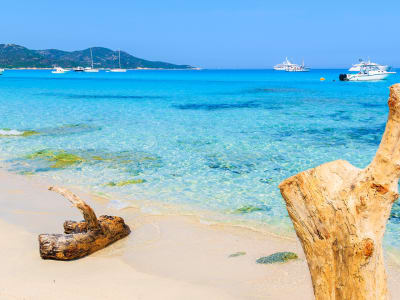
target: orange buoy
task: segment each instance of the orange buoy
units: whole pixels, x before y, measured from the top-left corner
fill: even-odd
[[[326,78],[322,77],[321,76],[320,81],[325,81],[325,79]]]

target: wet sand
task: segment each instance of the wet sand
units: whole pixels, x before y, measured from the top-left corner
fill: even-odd
[[[312,286],[303,252],[297,240],[278,237],[244,228],[226,225],[209,225],[201,223],[196,217],[163,215],[148,215],[135,208],[116,210],[107,207],[108,199],[103,199],[69,187],[87,201],[98,214],[121,215],[133,231],[128,237],[88,257],[70,262],[43,260],[39,257],[37,235],[41,233],[61,233],[64,220],[78,220],[82,219],[77,209],[70,207],[69,202],[57,194],[47,191],[50,184],[34,177],[28,177],[0,171],[0,235],[2,239],[0,250],[0,299],[155,299],[185,300],[190,299],[289,299],[304,300],[313,299]],[[283,264],[262,265],[255,262],[259,258],[279,251],[291,251],[299,254],[299,259]],[[388,261],[389,286],[393,299],[400,298],[400,272],[396,264]],[[235,252],[247,252],[244,256],[228,257]]]

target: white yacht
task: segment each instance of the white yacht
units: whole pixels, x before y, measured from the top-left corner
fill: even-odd
[[[302,65],[292,64],[291,65],[286,67],[285,71],[288,72],[308,72],[310,69],[304,65],[304,61],[303,59]]]
[[[361,67],[366,64],[368,65],[375,66],[379,69],[383,71],[388,71],[389,67],[390,66],[384,65],[382,65],[372,62],[368,59],[368,61],[364,61],[361,59],[359,59],[359,63],[357,64],[353,64],[351,68],[348,70],[351,72],[359,72],[361,71]]]
[[[110,72],[124,72],[128,71],[126,69],[122,69],[121,66],[120,51],[119,49],[119,68],[110,69]]]
[[[338,78],[342,81],[377,81],[386,79],[390,74],[394,74],[397,72],[389,72],[381,68],[379,67],[381,66],[374,64],[370,64],[365,62],[361,64],[359,72],[354,74],[340,74]]]
[[[55,68],[52,72],[52,73],[57,74],[62,74],[68,72],[69,70],[59,67],[55,67]]]
[[[91,67],[86,67],[84,70],[84,72],[88,72],[93,73],[99,72],[99,70],[94,68],[93,57],[92,52],[92,48],[90,48],[91,62]]]
[[[304,65],[304,60],[302,64],[303,65],[300,65],[290,62],[287,57],[283,63],[275,65],[274,68],[274,70],[280,71],[293,72],[308,72],[310,69]]]
[[[273,69],[279,71],[285,71],[287,68],[288,67],[292,66],[293,64],[289,61],[287,57],[286,57],[285,61],[283,63],[275,65]]]
[[[0,68],[0,75],[2,75],[4,71],[5,70]]]

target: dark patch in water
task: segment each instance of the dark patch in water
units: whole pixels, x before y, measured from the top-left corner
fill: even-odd
[[[332,113],[327,116],[336,121],[346,121],[351,119],[349,115],[348,114],[349,112],[342,110]]]
[[[362,107],[367,108],[371,108],[386,107],[387,104],[385,103],[359,103]]]
[[[230,109],[251,108],[259,108],[260,104],[254,101],[247,101],[249,102],[239,103],[232,103],[210,104],[192,104],[174,105],[175,108],[182,110],[199,110],[212,111]]]
[[[400,222],[400,206],[399,202],[395,202],[392,207],[391,213],[389,219],[392,223],[399,224]]]
[[[252,89],[245,91],[248,93],[284,93],[299,92],[299,89],[293,88],[254,88],[256,89]]]
[[[102,129],[102,128],[98,126],[81,123],[76,123],[78,124],[68,124],[62,125],[58,127],[44,128],[39,130],[41,134],[46,135],[57,136],[61,136],[86,133],[97,131]]]
[[[224,157],[220,157],[215,155],[211,155],[206,158],[206,164],[209,168],[213,169],[217,169],[222,171],[226,171],[230,172],[234,174],[246,174],[252,172],[256,167],[256,163],[250,161],[236,160],[228,159]]]
[[[260,211],[268,212],[272,210],[271,209],[269,206],[265,205],[244,205],[232,211],[232,213],[237,214],[247,214]]]
[[[163,97],[157,96],[131,95],[127,95],[107,94],[95,95],[81,94],[77,94],[57,93],[41,93],[38,95],[49,96],[55,96],[73,99],[156,99],[165,98]]]
[[[265,104],[261,105],[261,108],[267,110],[279,110],[283,109],[283,107],[279,105],[275,105],[271,103],[267,103],[269,104]]]
[[[324,135],[330,133],[332,133],[337,129],[333,128],[314,128],[312,129],[306,129],[302,131],[302,132],[306,134],[317,135]]]
[[[258,180],[260,181],[258,182],[269,184],[273,182],[273,179],[271,178],[263,178]]]
[[[32,153],[22,158],[10,160],[11,166],[10,171],[17,172],[45,172],[54,171],[61,168],[73,168],[79,170],[82,165],[91,165],[102,164],[106,168],[117,169],[128,173],[135,176],[143,173],[147,171],[151,171],[162,167],[162,162],[160,157],[141,151],[128,151],[110,152],[94,150],[79,150],[71,151],[45,149]],[[75,165],[73,160],[71,159],[80,158]]]
[[[369,127],[360,127],[350,128],[349,127],[347,136],[352,139],[356,141],[360,141],[362,143],[366,143],[374,145],[379,145],[383,134],[385,129],[385,122],[380,125]]]

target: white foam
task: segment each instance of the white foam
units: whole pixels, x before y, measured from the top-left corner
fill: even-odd
[[[16,136],[23,135],[24,132],[23,132],[16,130],[8,130],[0,129],[0,135],[7,136]]]

